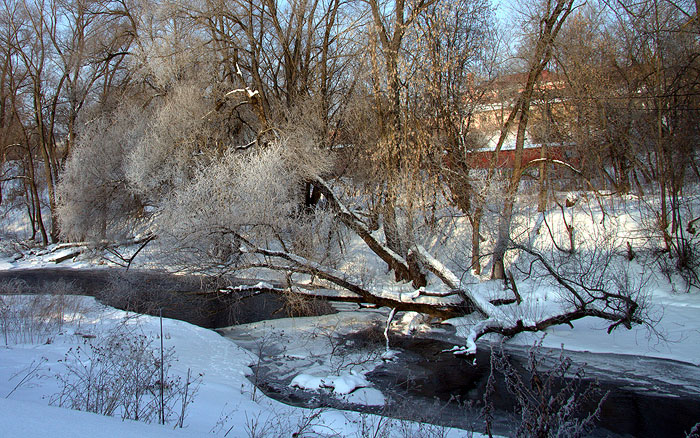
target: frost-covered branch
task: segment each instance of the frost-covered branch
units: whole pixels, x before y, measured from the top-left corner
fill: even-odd
[[[259,94],[258,90],[253,90],[248,87],[244,88],[235,89],[230,91],[225,94],[226,97],[239,93],[246,93],[247,97],[251,99]]]
[[[627,291],[630,295],[622,291],[613,291],[615,285],[593,286],[585,284],[581,281],[571,279],[557,271],[554,266],[539,253],[526,246],[511,242],[511,247],[525,252],[533,257],[534,261],[540,263],[551,277],[570,295],[568,308],[557,314],[547,316],[538,320],[532,320],[520,318],[497,318],[489,317],[473,325],[467,337],[466,354],[472,354],[476,353],[476,340],[490,333],[495,333],[505,336],[510,337],[523,332],[535,332],[542,331],[554,325],[569,324],[579,319],[587,317],[593,317],[609,321],[608,333],[621,325],[629,329],[635,324],[645,323],[640,314],[642,307],[632,296],[637,291]]]
[[[264,293],[274,293],[278,294],[286,292],[286,288],[266,282],[260,281],[253,285],[246,284],[234,286],[230,286],[218,289],[218,293],[231,294],[235,294],[240,297],[245,298],[249,298]]]
[[[617,277],[626,277],[624,272],[614,274],[606,273],[611,258],[596,252],[581,260],[582,255],[577,255],[576,260],[570,257],[559,264],[552,262],[531,247],[511,242],[510,247],[521,251],[531,257],[530,274],[532,274],[533,264],[541,264],[547,276],[555,281],[562,289],[565,307],[558,312],[536,318],[523,318],[520,313],[507,314],[498,307],[483,306],[483,302],[475,301],[483,307],[478,307],[485,317],[471,326],[466,341],[466,354],[476,353],[476,341],[485,335],[493,333],[508,337],[524,332],[535,332],[542,331],[552,326],[564,324],[572,325],[572,322],[587,317],[592,317],[609,321],[608,333],[620,326],[630,329],[632,325],[645,323],[643,314],[644,304],[641,284],[632,285]],[[416,248],[430,270],[449,278],[445,268],[436,260],[430,259],[426,251]],[[567,263],[577,263],[574,272],[568,274],[563,266]],[[473,300],[479,299],[478,295],[472,294],[469,298]],[[492,313],[492,307],[501,313],[499,315]],[[591,265],[586,267],[586,261]]]
[[[615,322],[609,328],[609,332],[621,324],[629,329],[634,324],[644,323],[639,314],[641,310],[639,303],[631,296],[613,289],[615,285],[608,284],[594,285],[588,285],[581,279],[575,280],[568,278],[556,270],[542,255],[530,248],[513,242],[512,246],[533,256],[545,269],[554,280],[571,294],[573,303],[578,310],[595,313],[592,315]]]
[[[539,158],[528,161],[523,168],[528,168],[535,167],[540,164],[547,163],[564,167],[581,176],[582,172],[578,169],[572,165],[564,161],[545,157],[546,158]]]
[[[412,248],[411,252],[418,255],[422,262],[426,264],[428,269],[436,275],[445,285],[451,289],[459,289],[461,283],[460,279],[438,260],[428,253],[426,249],[419,245],[417,245]]]
[[[580,308],[558,314],[542,320],[536,321],[519,319],[509,322],[502,320],[486,319],[479,322],[472,327],[467,338],[467,345],[466,354],[476,354],[476,341],[485,335],[491,333],[495,333],[507,337],[511,337],[524,332],[537,332],[542,331],[552,326],[565,324],[572,325],[571,322],[587,317],[594,317],[603,319],[614,322],[608,328],[608,334],[620,325],[624,325],[628,328],[631,328],[630,322],[640,324],[644,321],[636,317],[631,317],[629,321],[624,317],[616,313],[603,311],[595,308]]]

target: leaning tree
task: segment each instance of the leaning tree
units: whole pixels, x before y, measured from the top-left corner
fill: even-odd
[[[426,138],[410,117],[406,85],[413,72],[403,58],[406,30],[438,2],[428,1],[384,3],[380,2],[317,3],[319,10],[268,0],[258,7],[249,2],[175,14],[167,20],[168,28],[148,33],[154,40],[142,42],[140,72],[148,98],[140,98],[144,112],[133,138],[109,150],[129,147],[104,162],[104,169],[116,169],[121,183],[110,187],[111,178],[101,176],[107,191],[98,192],[116,202],[141,202],[138,214],[150,215],[150,228],[169,251],[168,262],[208,273],[277,274],[287,282],[260,284],[256,288],[280,292],[291,288],[302,293],[446,318],[469,314],[473,316],[467,351],[474,353],[477,339],[491,332],[509,336],[591,316],[610,321],[609,329],[645,322],[637,288],[614,282],[615,248],[554,257],[510,236],[511,216],[523,169],[515,167],[502,200],[503,212],[496,248],[496,270],[504,270],[502,257],[506,250],[519,251],[531,274],[545,275],[559,290],[561,305],[557,311],[546,315],[528,315],[512,281],[511,296],[491,298],[475,283],[479,280],[466,269],[458,270],[439,257],[413,221],[437,205],[401,204],[404,194],[397,185],[406,175],[421,179],[423,162],[405,157]],[[550,59],[552,42],[573,7],[572,0],[549,0],[543,10],[525,87],[503,130],[503,137],[514,123],[519,128],[516,155],[521,155],[533,85]],[[355,190],[356,177],[339,172],[337,162],[354,150],[352,133],[362,134],[362,129],[370,130],[367,155],[381,162],[372,171],[392,174],[374,175],[372,182],[383,197],[380,218],[372,210],[366,191]],[[100,150],[99,135],[82,137],[65,169],[81,173],[78,157],[99,157],[99,153],[82,153],[79,148]],[[366,275],[368,265],[382,264],[396,286],[378,285]],[[124,121],[108,113],[101,118],[104,129],[118,132]],[[169,35],[179,19],[193,31],[188,39]],[[371,117],[355,119],[343,117],[356,108],[365,108]],[[61,203],[67,211],[78,206],[67,191]],[[348,126],[352,120],[374,121],[374,126]],[[271,54],[281,54],[284,63],[270,62]],[[356,51],[358,41],[368,43],[363,54]],[[229,32],[237,27],[246,32],[235,36]],[[132,196],[113,196],[122,189]],[[307,203],[311,186],[315,201]],[[494,178],[493,164],[486,183]]]

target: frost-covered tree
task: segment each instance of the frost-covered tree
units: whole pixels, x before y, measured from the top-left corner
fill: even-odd
[[[156,108],[152,119],[147,123],[148,128],[128,153],[126,171],[130,186],[134,191],[142,196],[156,200],[174,187],[186,183],[190,178],[191,167],[198,157],[204,154],[207,133],[204,130],[206,123],[207,109],[205,100],[198,86],[187,84],[180,84],[170,92]]]
[[[142,108],[124,105],[112,114],[104,113],[87,123],[79,133],[78,139],[66,164],[57,188],[58,198],[58,218],[63,237],[70,240],[112,240],[132,235],[133,231],[132,227],[142,212],[143,205],[129,188],[126,172],[127,168],[125,159],[136,147],[145,135],[148,117]]]
[[[34,206],[29,212],[31,220],[41,233],[44,244],[58,239],[57,196],[55,188],[59,173],[75,141],[76,127],[80,115],[92,103],[119,89],[126,80],[122,64],[130,48],[135,33],[131,2],[105,2],[86,0],[54,1],[21,1],[5,1],[0,9],[1,45],[5,72],[0,88],[13,94],[12,102],[3,102],[0,119],[11,114],[11,121],[21,129],[21,138],[17,144],[27,164],[25,173],[31,192],[25,195]],[[47,232],[41,212],[42,189],[35,187],[39,183],[38,172],[43,167],[41,184],[45,186],[52,220]]]
[[[243,240],[284,250],[300,250],[304,222],[311,220],[300,207],[301,190],[305,181],[317,176],[327,169],[326,161],[313,158],[314,151],[306,149],[301,145],[292,143],[292,138],[284,138],[268,147],[245,152],[229,150],[212,162],[198,166],[191,179],[174,190],[161,205],[156,220],[157,232],[185,265],[199,270],[217,268],[225,272],[244,268],[240,251],[245,250]]]

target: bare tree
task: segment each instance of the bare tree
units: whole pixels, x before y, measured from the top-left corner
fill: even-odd
[[[547,0],[540,8],[541,14],[531,18],[536,27],[533,36],[533,48],[527,60],[528,72],[524,87],[515,105],[503,127],[491,161],[490,176],[493,174],[498,155],[503,144],[510,131],[512,124],[517,122],[513,169],[504,199],[503,207],[500,214],[497,240],[494,248],[492,278],[505,279],[504,259],[510,237],[510,231],[513,209],[523,173],[525,169],[523,161],[523,154],[526,130],[529,122],[530,109],[536,84],[540,76],[552,58],[554,42],[565,21],[574,9],[574,0],[561,0],[551,1]]]
[[[22,126],[30,181],[35,184],[35,154],[43,166],[43,182],[47,189],[51,219],[51,231],[46,235],[41,214],[39,191],[32,189],[34,209],[33,220],[41,231],[44,242],[55,241],[59,238],[55,187],[59,172],[75,139],[75,126],[78,114],[100,85],[103,92],[113,84],[115,69],[126,54],[132,32],[126,30],[127,26],[115,3],[80,1],[74,2],[48,1],[8,1],[4,3],[5,36],[3,45],[14,70],[22,73],[14,75],[14,118]]]
[[[489,5],[484,2],[458,2],[433,4],[423,16],[419,16],[415,28],[410,35],[411,42],[409,56],[416,72],[410,84],[409,95],[409,117],[414,125],[413,129],[423,133],[420,141],[426,143],[425,147],[430,151],[427,166],[438,178],[429,182],[438,187],[442,179],[448,186],[452,201],[469,219],[472,226],[472,255],[471,266],[475,273],[480,274],[480,242],[479,225],[481,217],[474,214],[475,198],[479,196],[479,179],[474,176],[472,154],[486,144],[484,136],[475,128],[473,118],[480,105],[484,105],[484,98],[489,86],[477,85],[477,80],[488,83],[495,70],[495,56],[499,46]]]
[[[61,94],[67,102],[65,121],[65,144],[60,152],[59,160],[62,164],[70,154],[71,149],[76,140],[76,125],[79,115],[85,104],[105,99],[105,92],[110,92],[116,78],[116,74],[128,53],[136,32],[128,3],[112,2],[105,3],[88,0],[70,0],[52,5],[52,14],[57,15],[61,21],[67,25],[66,31],[49,34],[51,42],[59,60],[58,65],[64,79],[64,84]]]
[[[593,151],[587,172],[592,176],[598,173],[619,192],[626,192],[636,187],[639,196],[651,195],[654,200],[648,213],[651,228],[678,271],[692,284],[697,284],[697,266],[693,221],[697,214],[688,201],[687,183],[697,180],[699,175],[696,154],[698,115],[698,50],[696,45],[697,27],[690,25],[693,6],[661,1],[648,1],[637,3],[619,2],[600,5],[587,14],[578,16],[557,50],[557,61],[566,75],[569,94],[565,101],[570,110],[564,114],[576,114],[578,123],[567,129],[576,143]],[[559,119],[557,123],[564,125],[569,122]],[[595,165],[597,172],[593,173],[590,165]]]
[[[5,59],[7,85],[9,97],[10,119],[14,123],[19,135],[15,136],[17,148],[23,157],[25,173],[25,185],[27,197],[27,209],[31,224],[34,238],[37,231],[41,234],[43,243],[47,244],[49,240],[44,224],[41,201],[38,186],[39,182],[35,172],[34,156],[37,146],[36,140],[33,136],[32,123],[32,105],[28,103],[33,101],[31,91],[26,91],[30,75],[29,71],[23,64],[19,53],[26,43],[28,36],[24,30],[25,15],[20,3],[5,2],[3,12],[3,48]],[[8,106],[3,105],[3,109],[7,112]]]

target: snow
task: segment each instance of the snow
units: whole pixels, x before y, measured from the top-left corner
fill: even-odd
[[[77,297],[81,308],[72,319],[66,320],[62,330],[51,337],[49,342],[14,344],[0,347],[0,396],[10,396],[0,400],[0,436],[44,437],[49,429],[56,438],[119,436],[152,438],[186,436],[192,437],[209,436],[248,437],[252,427],[267,427],[269,437],[290,435],[308,421],[319,436],[359,436],[363,421],[379,422],[377,416],[337,410],[312,410],[288,406],[268,398],[253,386],[248,378],[252,372],[250,366],[258,362],[258,357],[217,333],[185,322],[163,318],[164,347],[174,349],[177,359],[172,365],[170,372],[183,377],[189,368],[194,373],[202,373],[202,381],[184,422],[184,430],[174,429],[172,424],[165,426],[146,424],[51,406],[48,399],[60,389],[55,374],[62,372],[68,349],[90,342],[97,342],[117,327],[126,325],[134,332],[158,340],[159,318],[129,313],[99,304],[93,297]],[[324,390],[331,389],[343,401],[371,406],[384,406],[385,400],[381,392],[371,387],[360,371],[349,370],[336,375],[327,374],[320,377],[296,376],[299,386]],[[268,329],[268,335],[286,325],[306,324],[310,327],[314,317],[300,320],[282,320],[278,327]],[[41,368],[14,391],[15,387],[27,373],[29,365],[41,363]],[[346,314],[348,323],[354,318],[358,326],[366,326],[367,317],[356,318]],[[298,343],[302,357],[307,357],[311,344]],[[444,429],[449,437],[463,436],[465,432],[454,429]],[[258,323],[261,332],[265,332],[265,322]],[[29,296],[17,296],[23,300]]]
[[[313,376],[306,374],[299,374],[294,378],[290,384],[290,386],[302,389],[311,390],[318,390],[322,387],[328,387],[325,383],[326,378]],[[330,386],[331,388],[334,386]]]
[[[468,288],[464,288],[460,279],[438,260],[433,257],[421,246],[417,246],[416,249],[421,258],[430,265],[433,270],[437,272],[439,277],[445,279],[448,286],[452,288],[460,288],[463,294],[469,298],[479,311],[480,311],[490,319],[495,320],[502,321],[506,320],[506,315],[499,309],[488,301],[486,297],[479,293],[474,293]]]
[[[308,390],[319,390],[322,388],[331,389],[334,394],[343,395],[349,394],[357,389],[371,386],[364,376],[355,372],[335,376],[318,377],[305,374],[300,374],[295,377],[290,384],[290,386]]]
[[[388,349],[381,355],[381,359],[388,362],[393,360],[400,354],[397,350]]]
[[[227,337],[180,321],[164,319],[166,345],[174,348],[178,359],[172,370],[181,376],[189,369],[203,373],[202,383],[185,423],[187,437],[207,434],[222,435],[232,427],[228,436],[245,436],[246,424],[253,420],[270,421],[283,417],[291,428],[312,411],[286,406],[262,395],[250,382],[251,365],[262,363],[268,356],[296,363],[288,369],[280,369],[281,377],[292,381],[291,386],[310,391],[324,391],[351,403],[382,406],[387,402],[383,394],[368,383],[364,375],[382,361],[396,357],[381,345],[374,351],[355,352],[345,356],[327,353],[336,346],[337,335],[374,324],[385,326],[387,309],[305,318],[265,321],[224,330]],[[90,310],[79,319],[80,325],[52,338],[48,344],[22,344],[0,347],[0,397],[9,394],[28,365],[46,358],[41,376],[15,390],[7,400],[0,399],[0,431],[21,430],[20,436],[37,436],[43,430],[57,430],[57,438],[74,423],[72,436],[100,436],[101,431],[120,429],[120,435],[176,436],[183,431],[103,417],[47,406],[49,397],[59,389],[54,377],[68,349],[86,340],[77,333],[99,336],[123,320],[127,313],[99,305],[92,298],[83,298]],[[685,294],[681,279],[667,279],[654,265],[637,260],[624,264],[615,260],[611,269],[628,272],[633,282],[645,290],[652,326],[635,326],[630,330],[621,327],[608,334],[609,322],[590,317],[547,329],[542,345],[551,348],[564,347],[567,351],[613,354],[632,358],[669,359],[700,367],[700,292],[694,289]],[[521,236],[542,252],[553,247],[548,231],[531,233],[544,218],[559,246],[567,247],[566,223],[575,225],[577,251],[582,254],[597,250],[602,237],[611,238],[609,244],[622,248],[629,241],[637,252],[654,246],[642,231],[645,226],[637,199],[631,196],[608,201],[607,211],[597,206],[600,201],[585,193],[562,194],[578,203],[563,213],[556,208],[540,216],[524,210],[514,221],[513,236]],[[454,354],[472,353],[482,346],[473,339],[479,327],[521,320],[526,323],[559,312],[564,304],[559,287],[545,279],[516,276],[518,289],[524,300],[522,305],[494,306],[488,300],[513,295],[500,282],[479,280],[467,272],[462,278],[454,274],[462,273],[446,250],[426,245],[413,248],[452,287],[462,287],[489,318],[485,319],[470,315],[445,322],[455,327],[459,341]],[[375,294],[405,301],[436,303],[459,298],[433,278],[427,287],[416,291],[407,283],[394,283],[384,263],[357,237],[348,242],[345,256],[336,270],[322,269],[362,285]],[[0,254],[0,270],[56,266],[51,260],[70,254],[71,248],[54,247],[24,251],[20,259],[13,244],[4,238]],[[332,428],[342,436],[356,435],[358,414],[329,410],[319,414],[325,428]],[[399,313],[391,329],[409,333],[434,330],[414,314]],[[528,347],[543,337],[540,333],[522,333],[506,341],[513,347]],[[130,319],[145,333],[155,337],[158,319],[141,316]],[[95,267],[93,260],[79,258],[59,264],[74,268]],[[685,381],[682,373],[662,372],[654,378],[676,383]],[[455,222],[451,234],[469,238],[465,219]],[[134,266],[148,266],[149,260],[145,251]],[[516,266],[522,256],[509,251],[509,262]],[[273,288],[272,279],[257,284],[251,288]],[[290,256],[292,262],[307,263],[311,261]],[[353,215],[342,203],[341,211]],[[609,367],[615,364],[595,364]]]
[[[212,418],[212,413],[218,413],[233,391],[250,393],[252,388],[244,376],[250,373],[248,365],[251,359],[249,354],[212,332],[181,321],[164,319],[165,346],[174,348],[178,360],[173,367],[174,373],[183,376],[189,367],[196,373],[201,372],[205,373],[201,387],[185,423],[195,430],[205,433],[215,424],[217,418]],[[86,340],[81,334],[89,334],[99,340],[118,325],[124,323],[132,326],[133,330],[155,339],[158,332],[158,318],[146,316],[136,316],[100,305],[92,297],[81,297],[86,311],[77,321],[52,338],[50,343],[42,345],[25,344],[11,345],[0,349],[0,393],[7,394],[16,383],[12,376],[23,371],[28,364],[43,357],[47,358],[44,378],[26,387],[21,387],[11,396],[11,400],[22,400],[46,405],[47,398],[57,392],[58,388],[53,375],[62,369],[61,363],[68,349],[79,345]]]
[[[574,225],[576,232],[576,254],[588,258],[605,254],[606,248],[625,248],[629,241],[637,253],[635,260],[629,262],[624,255],[614,252],[607,268],[611,274],[611,281],[619,279],[628,282],[631,290],[639,290],[647,308],[646,315],[651,325],[636,325],[630,330],[620,327],[607,334],[610,323],[590,316],[573,322],[573,327],[566,325],[552,326],[545,331],[543,346],[558,349],[562,347],[569,351],[627,355],[674,360],[700,366],[700,294],[696,288],[685,293],[682,279],[674,277],[670,280],[660,272],[654,259],[644,259],[644,250],[653,247],[654,243],[643,230],[645,226],[638,198],[631,196],[598,200],[586,193],[569,193],[561,196],[576,201],[575,207],[565,209],[565,217],[557,207],[547,212],[545,223],[537,234],[530,233],[545,219],[543,215],[527,213],[525,218],[519,218],[520,227],[513,235],[520,234],[536,248],[545,254],[553,248],[549,228],[560,247],[568,247],[566,223]],[[522,320],[525,324],[560,312],[566,304],[559,286],[545,277],[519,275],[516,267],[516,283],[524,302],[520,305],[499,306],[511,321]],[[511,292],[504,290],[503,283],[498,281],[483,281],[478,284],[471,284],[470,289],[473,295],[491,298]],[[467,350],[477,346],[468,342],[470,335],[479,323],[469,316],[446,321],[457,328],[458,336],[467,339]],[[542,333],[522,333],[506,341],[513,345],[530,346],[543,337]],[[527,272],[531,267],[529,259],[511,256],[511,266],[523,265],[523,271]],[[596,270],[590,274],[599,275],[600,271]]]
[[[76,252],[75,248],[66,248],[56,251],[54,251],[51,257],[46,260],[50,263],[59,263],[63,259],[68,257],[72,257]],[[51,251],[51,249],[48,250]]]
[[[157,425],[147,424],[129,420],[123,421],[119,419],[86,412],[76,411],[30,402],[0,398],[0,428],[2,436],[11,437],[36,438],[45,438],[49,430],[52,438],[69,438],[80,437],[103,438],[112,438],[117,435],[123,438],[138,438],[142,437],[155,438],[198,437],[211,436],[204,432],[196,432],[192,430],[173,429]]]
[[[700,322],[698,318],[700,311],[700,299],[695,295],[691,305],[680,303],[665,303],[657,295],[656,311],[664,313],[658,315],[661,319],[659,323],[653,330],[644,326],[635,326],[630,330],[619,328],[608,335],[607,330],[609,324],[595,318],[585,318],[575,323],[573,328],[565,325],[552,327],[546,331],[547,335],[544,339],[543,346],[558,348],[562,345],[568,350],[593,352],[594,353],[616,353],[677,360],[700,366]],[[536,334],[518,335],[512,342],[520,344],[532,344]]]
[[[369,387],[370,388],[359,388],[342,397],[342,400],[348,403],[366,406],[377,407],[384,407],[387,401],[384,395],[377,389]]]
[[[375,343],[366,348],[345,348],[355,346],[343,344],[341,336],[375,326],[382,328],[386,320],[386,315],[380,311],[366,309],[361,312],[350,311],[316,317],[285,318],[239,325],[219,330],[223,335],[260,356],[262,365],[269,363],[275,364],[275,377],[281,380],[289,379],[292,386],[314,390],[321,388],[335,388],[334,394],[350,393],[356,388],[369,386],[363,376],[383,362],[381,356],[385,349],[383,337],[376,339]]]
[[[635,325],[629,330],[621,326],[608,334],[609,321],[588,317],[573,322],[573,327],[566,325],[552,326],[545,331],[543,346],[557,349],[563,346],[566,350],[599,353],[610,353],[669,359],[700,365],[700,320],[697,316],[700,312],[700,296],[697,292],[685,293],[673,293],[669,284],[663,287],[663,281],[650,290],[649,306],[649,317],[654,321],[653,326]],[[524,323],[556,313],[562,305],[556,299],[559,295],[558,288],[534,281],[523,281],[518,283],[518,288],[525,301],[522,305],[500,306],[510,313],[510,319],[515,320],[521,319]],[[477,345],[473,340],[473,335],[483,325],[493,324],[494,320],[488,319],[475,324],[472,316],[450,319],[444,322],[456,327],[458,336],[466,338],[468,351],[473,353]],[[517,345],[530,346],[542,337],[542,333],[521,333],[506,342]],[[487,282],[483,287],[488,290],[496,282]]]
[[[256,291],[265,289],[270,290],[274,290],[278,288],[268,282],[260,281],[253,285],[248,285],[230,286],[223,288],[219,289],[219,292],[224,293],[237,293],[249,291]]]

